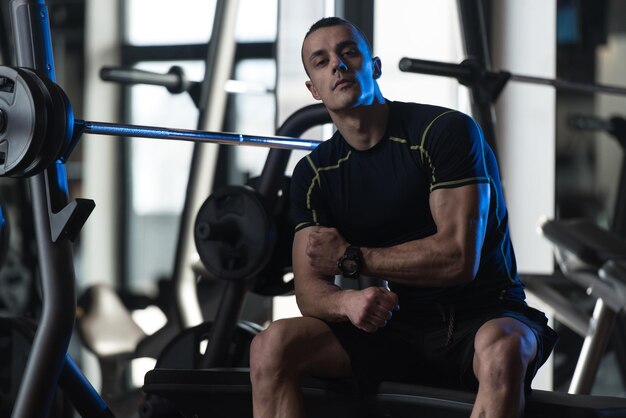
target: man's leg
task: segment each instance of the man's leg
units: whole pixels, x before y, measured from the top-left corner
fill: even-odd
[[[304,408],[302,394],[300,387],[300,378],[307,375],[322,377],[342,378],[351,376],[350,359],[328,326],[323,321],[313,318],[301,317],[280,320],[273,323],[265,330],[254,338],[251,346],[250,363],[253,394],[253,410],[255,418],[297,418],[304,417]]]
[[[527,368],[536,356],[537,350],[537,341],[533,332],[521,322],[512,318],[499,318],[490,320],[481,326],[476,335],[474,343],[475,351],[473,361],[473,367],[474,373],[479,382],[479,389],[471,417],[503,418],[522,417],[525,401],[524,385]]]

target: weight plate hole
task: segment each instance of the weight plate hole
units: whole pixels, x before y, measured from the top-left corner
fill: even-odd
[[[14,81],[8,78],[4,77],[0,77],[0,91],[4,92],[13,93],[14,89],[15,83]]]

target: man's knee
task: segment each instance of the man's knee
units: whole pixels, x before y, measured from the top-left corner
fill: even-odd
[[[272,323],[263,331],[254,338],[250,347],[250,364],[251,372],[253,377],[263,371],[273,370],[275,373],[279,373],[281,368],[287,367],[287,361],[289,357],[286,354],[290,334],[291,334],[293,325],[287,320],[279,320]]]
[[[482,327],[476,335],[475,344],[474,369],[476,376],[481,383],[485,383],[485,380],[503,389],[511,385],[517,386],[524,380],[528,366],[536,355],[537,345],[535,337],[531,330],[520,322],[510,318],[501,318],[501,319],[489,322]]]

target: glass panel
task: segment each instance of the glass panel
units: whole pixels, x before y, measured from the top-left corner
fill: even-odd
[[[129,252],[128,273],[130,290],[150,291],[155,285],[155,278],[171,275],[178,233],[179,217],[183,207],[189,171],[190,158],[193,144],[186,142],[134,138],[129,141],[130,153],[130,182],[131,204],[128,221],[128,240]],[[131,88],[130,101],[130,122],[136,124],[160,126],[187,129],[195,129],[197,124],[198,110],[188,94],[171,95],[164,87],[140,85]],[[174,65],[181,66],[189,80],[202,80],[205,62],[172,62],[142,63],[136,67],[144,70],[165,73]]]
[[[127,5],[127,43],[135,45],[166,45],[206,43],[210,38],[214,17],[216,0],[179,0],[175,2],[168,0],[128,0]],[[236,40],[242,42],[254,42],[275,41],[277,31],[277,0],[240,0],[235,31]]]
[[[420,102],[444,106],[470,113],[469,98],[466,89],[451,78],[401,72],[398,67],[399,60],[404,57],[455,63],[461,62],[464,58],[456,0],[387,0],[375,2],[374,53],[382,59],[383,73],[379,83],[383,94],[393,100]],[[436,42],[426,41],[435,39]]]
[[[236,25],[235,34],[236,40],[240,42],[268,42],[275,41],[277,34],[277,4],[278,0],[239,0],[238,17]]]
[[[126,37],[128,43],[136,45],[167,45],[205,43],[209,40],[214,18],[215,6],[215,0],[127,0],[126,5],[126,26],[127,30]]]
[[[237,94],[233,97],[235,113],[233,128],[236,132],[247,134],[268,135],[275,135],[275,100],[273,92],[276,78],[276,65],[274,60],[263,60],[255,59],[242,61],[236,66],[235,73],[236,80],[242,82],[244,93]],[[261,172],[267,156],[269,149],[243,146],[234,148],[235,156],[235,170],[247,177],[258,176]],[[246,85],[252,91],[246,94]]]

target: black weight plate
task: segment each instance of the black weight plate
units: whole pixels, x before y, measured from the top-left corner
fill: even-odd
[[[30,174],[35,174],[45,169],[54,163],[60,156],[66,146],[67,127],[66,102],[65,95],[61,92],[60,88],[45,75],[32,70],[23,68],[22,70],[29,72],[32,77],[37,79],[46,96],[50,98],[50,107],[47,113],[47,125],[46,136],[40,152],[41,160],[37,166],[32,168]]]
[[[54,83],[45,76],[31,69],[25,68],[20,68],[20,70],[25,77],[28,76],[35,82],[45,98],[46,112],[46,130],[38,156],[26,170],[25,176],[35,175],[39,173],[51,165],[58,157],[62,142],[59,136],[64,135],[65,123],[64,109],[65,105],[63,99],[54,87]]]
[[[5,114],[6,122],[5,128],[0,134],[0,150],[4,158],[0,160],[0,175],[11,176],[19,176],[23,174],[25,169],[33,163],[37,156],[41,147],[46,126],[46,114],[45,99],[42,92],[34,81],[28,76],[24,77],[23,73],[13,68],[0,66],[0,78],[5,79],[5,83],[0,86],[0,106]]]
[[[169,369],[197,369],[201,368],[203,357],[201,346],[209,340],[214,325],[213,322],[204,322],[198,325],[184,330],[175,336],[163,349],[157,361],[156,368]],[[261,326],[245,321],[239,321],[231,341],[226,343],[229,347],[225,365],[220,363],[219,367],[249,367],[249,349],[252,339],[262,331]],[[221,345],[224,341],[215,341]]]
[[[294,290],[294,285],[293,278],[286,282],[284,279],[285,275],[292,272],[292,247],[295,231],[295,222],[291,214],[290,193],[290,188],[291,178],[284,175],[280,187],[280,194],[273,209],[273,221],[276,231],[276,242],[270,258],[265,267],[260,271],[255,279],[251,290],[255,293],[264,296],[275,296],[291,294]],[[247,184],[256,189],[260,181],[260,177],[254,177],[249,180]]]
[[[271,254],[275,240],[275,235],[267,212],[257,193],[252,189],[245,186],[227,186],[218,190],[207,199],[199,210],[194,227],[194,236],[197,250],[201,260],[208,272],[216,279],[235,280],[247,281],[252,279],[265,266]]]
[[[70,101],[68,97],[62,88],[58,84],[53,84],[59,94],[64,105],[65,128],[61,146],[58,157],[63,159],[68,158],[71,152],[73,132],[74,130],[74,115],[72,106]]]

